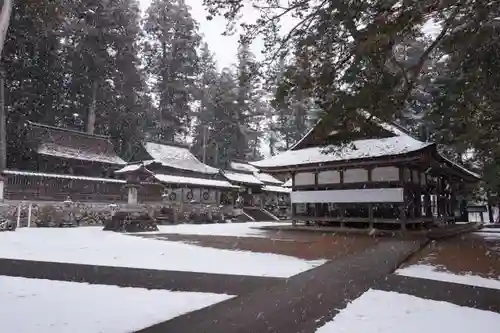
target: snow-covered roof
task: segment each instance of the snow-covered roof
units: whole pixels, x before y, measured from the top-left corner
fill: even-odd
[[[257,172],[253,174],[261,181],[265,183],[274,184],[279,184],[279,185],[283,184],[283,182],[271,175],[267,173],[261,173]]]
[[[230,162],[230,168],[234,170],[247,172],[251,173],[258,172],[259,170],[253,166],[249,164],[240,162]]]
[[[463,172],[477,179],[481,179],[481,177],[480,175],[469,170],[463,166],[447,158],[441,154],[439,154],[440,157],[448,163],[452,164],[454,166],[459,169]]]
[[[147,152],[155,161],[160,163],[165,166],[178,169],[208,174],[217,174],[219,170],[203,163],[196,158],[187,148],[150,142],[145,142],[144,147]]]
[[[244,173],[250,173],[254,175],[257,179],[264,183],[275,184],[279,184],[280,186],[283,182],[277,179],[271,175],[267,173],[263,173],[259,172],[259,169],[247,163],[241,162],[230,162],[230,167],[231,169],[237,171],[234,173],[238,173],[238,171],[240,171]]]
[[[264,183],[260,180],[256,178],[253,174],[244,173],[240,173],[224,170],[222,173],[229,181],[237,183],[241,183],[259,185],[263,185]]]
[[[407,136],[397,136],[389,138],[357,140],[343,146],[314,147],[297,150],[290,150],[283,153],[261,161],[250,163],[257,167],[267,168],[270,167],[283,167],[307,164],[321,163],[377,157],[399,155],[422,149],[432,144],[428,143],[424,143]]]
[[[115,173],[122,173],[133,172],[138,170],[142,168],[144,166],[141,164],[129,164],[131,165],[126,165],[126,166],[120,169],[115,171]]]
[[[265,185],[262,189],[263,191],[281,193],[290,193],[292,189],[279,186]]]
[[[60,145],[53,143],[46,143],[40,145],[37,150],[36,150],[38,154],[58,157],[68,159],[72,159],[81,160],[104,163],[109,164],[117,164],[122,165],[127,163],[118,156],[113,154],[113,155],[102,154],[94,152],[66,146]]]
[[[188,185],[194,185],[202,187],[229,188],[238,188],[238,186],[235,186],[224,180],[219,180],[198,178],[179,176],[170,175],[162,174],[155,174],[154,177],[158,180],[163,183],[171,184]]]
[[[142,169],[142,172],[144,172],[148,174],[152,174],[153,173],[149,170],[145,168],[144,164],[140,163],[138,164],[130,164],[120,169],[115,171],[115,173],[120,174],[124,174],[128,173],[135,172]]]
[[[51,156],[68,159],[72,159],[102,163],[123,165],[128,164],[117,155],[109,138],[104,136],[96,135],[77,131],[69,129],[28,122],[30,129],[30,140],[36,147],[35,149],[38,154]]]
[[[126,183],[125,180],[106,178],[91,177],[71,175],[59,174],[43,173],[26,171],[10,170],[5,170],[2,172],[6,175],[18,175],[35,177],[52,178],[66,179],[77,180],[83,180],[100,182],[119,183]]]
[[[402,130],[396,125],[388,122],[385,122],[376,117],[372,116],[369,112],[361,110],[362,111],[358,111],[358,114],[374,123],[378,126],[391,133],[397,136],[409,136],[409,134]],[[322,118],[316,122],[316,123],[305,135],[290,148],[290,150],[296,149],[300,145],[311,135],[312,135],[316,128],[322,123]],[[329,135],[337,134],[339,132],[334,130],[329,132]]]
[[[287,180],[282,186],[285,187],[292,187],[292,178],[291,178]]]

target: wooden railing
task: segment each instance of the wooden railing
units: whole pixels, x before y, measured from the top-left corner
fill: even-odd
[[[48,174],[18,171],[4,171],[6,178],[4,197],[10,200],[30,200],[53,201],[64,201],[69,197],[72,201],[91,202],[126,202],[127,198],[127,191],[123,188],[125,181],[113,179],[109,179],[63,175]]]

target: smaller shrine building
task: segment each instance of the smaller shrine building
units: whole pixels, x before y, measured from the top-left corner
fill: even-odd
[[[334,224],[373,227],[377,225],[381,227],[395,227],[405,229],[409,227],[438,225],[457,221],[461,215],[459,202],[465,198],[468,192],[481,177],[441,155],[436,144],[417,140],[397,126],[382,122],[370,116],[369,125],[371,130],[366,133],[358,133],[357,138],[347,143],[343,142],[342,129],[320,122],[289,150],[281,154],[251,164],[263,172],[291,179],[292,220],[297,221],[305,221],[320,224]]]

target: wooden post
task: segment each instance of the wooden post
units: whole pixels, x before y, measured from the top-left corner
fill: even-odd
[[[29,228],[31,226],[32,212],[32,204],[30,201],[28,209],[28,216],[27,227]]]
[[[372,229],[374,228],[374,224],[373,209],[373,204],[371,203],[369,203],[368,206],[369,223],[369,228]]]
[[[4,193],[5,183],[5,179],[0,173],[0,201],[1,203],[4,199]]]
[[[137,204],[138,202],[138,190],[136,186],[129,186],[128,189],[128,204]]]
[[[17,228],[21,227],[20,226],[21,211],[21,207],[22,203],[19,203],[17,209]]]
[[[399,214],[400,226],[401,230],[406,230],[406,217],[407,195],[407,189],[404,169],[404,165],[399,168],[399,183],[400,185],[403,189],[403,203],[399,204],[399,210],[400,210]]]

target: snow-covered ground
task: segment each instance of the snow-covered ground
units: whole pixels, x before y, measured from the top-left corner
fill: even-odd
[[[440,267],[424,264],[417,264],[399,269],[394,273],[399,275],[418,278],[448,282],[495,289],[500,289],[500,276],[496,279],[484,278],[476,275],[468,274],[463,274],[459,275],[450,272],[442,271]]]
[[[1,332],[38,333],[95,333],[99,332],[112,333],[121,333],[132,332],[204,307],[223,301],[232,297],[228,295],[192,292],[176,292],[164,290],[150,290],[138,288],[123,288],[114,286],[94,285],[78,283],[0,276],[0,296],[2,307],[0,314]]]
[[[424,299],[400,293],[374,290],[369,290],[352,302],[335,317],[333,321],[329,322],[317,330],[316,333],[380,333],[384,332],[391,333],[440,333],[444,330],[455,333],[468,333],[472,332],[491,333],[498,333],[500,325],[500,314],[492,312],[458,306],[450,303]]]
[[[283,223],[275,222],[247,222],[243,223],[232,223],[210,224],[190,224],[168,225],[163,225],[159,226],[160,231],[152,232],[154,234],[164,233],[177,234],[206,235],[215,236],[253,237],[266,237],[264,230],[258,230],[257,228],[265,226],[273,226],[284,225]],[[151,232],[146,233],[151,234]]]
[[[84,227],[80,228],[21,228],[14,232],[8,232],[0,233],[0,257],[5,258],[110,266],[213,273],[258,276],[289,277],[323,264],[325,260],[308,261],[288,256],[268,253],[258,253],[226,250],[203,247],[177,242],[150,239],[111,232],[102,231],[102,227]]]

